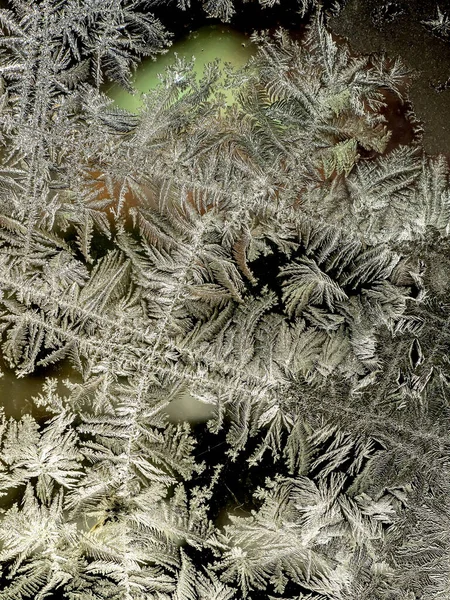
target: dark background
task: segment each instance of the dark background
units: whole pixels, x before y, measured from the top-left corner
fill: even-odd
[[[338,15],[330,18],[329,23],[331,30],[340,36],[347,38],[354,51],[360,53],[384,52],[393,56],[400,56],[406,64],[414,73],[410,94],[413,107],[424,128],[423,143],[426,151],[431,154],[442,153],[450,157],[450,36],[446,41],[434,35],[420,22],[437,18],[437,6],[450,17],[450,0],[400,0],[389,2],[377,0],[348,0]]]

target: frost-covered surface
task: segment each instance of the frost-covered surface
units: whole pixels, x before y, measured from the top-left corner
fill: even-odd
[[[51,376],[29,413],[18,420],[9,417],[5,398],[0,470],[3,513],[0,525],[1,600],[60,598],[71,600],[234,600],[262,598],[292,600],[440,600],[449,597],[450,542],[448,304],[450,254],[448,165],[443,157],[426,157],[420,146],[420,132],[412,113],[407,116],[415,143],[401,147],[385,116],[406,101],[408,73],[396,58],[353,56],[345,46],[336,46],[317,14],[301,46],[286,33],[254,36],[260,50],[243,71],[229,75],[239,101],[227,111],[215,89],[219,69],[212,63],[198,83],[189,64],[180,61],[148,96],[139,116],[117,109],[98,89],[105,77],[124,81],[139,55],[157,53],[168,43],[167,31],[136,2],[41,1],[15,1],[1,12],[1,132],[3,145],[0,192],[0,262],[2,354],[7,367],[23,378],[66,361],[78,376],[63,382]],[[167,405],[189,395],[208,406],[207,427],[178,420]]]

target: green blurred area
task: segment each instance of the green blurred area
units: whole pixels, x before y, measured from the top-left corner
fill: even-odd
[[[255,52],[256,46],[250,42],[249,38],[241,33],[221,24],[205,26],[192,32],[186,37],[173,44],[167,53],[158,57],[156,61],[149,59],[142,60],[133,78],[133,84],[137,92],[146,93],[155,88],[160,82],[158,75],[163,74],[166,68],[174,65],[177,57],[189,61],[195,58],[194,67],[197,79],[201,78],[205,65],[217,59],[221,60],[223,72],[223,63],[228,62],[234,67],[242,67]],[[132,112],[138,112],[141,105],[141,98],[139,94],[133,95],[117,85],[113,85],[104,90],[114,101],[117,106]],[[233,104],[233,91],[222,89],[227,104]],[[226,80],[222,74],[221,81]]]

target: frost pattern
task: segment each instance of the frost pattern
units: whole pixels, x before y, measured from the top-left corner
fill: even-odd
[[[396,143],[385,113],[407,101],[408,72],[398,59],[358,56],[332,39],[318,10],[301,44],[284,32],[254,34],[259,51],[242,70],[228,74],[238,102],[226,111],[217,92],[219,64],[209,64],[199,82],[185,60],[166,72],[158,88],[146,95],[139,115],[117,109],[99,89],[102,81],[114,79],[126,86],[139,57],[165,51],[171,35],[151,12],[158,4],[126,0],[13,1],[1,13],[0,310],[4,369],[24,378],[43,370],[50,376],[21,419],[2,411],[0,466],[2,512],[0,525],[1,599],[134,600],[276,600],[384,600],[441,599],[449,596],[449,340],[449,173],[446,158],[425,156],[414,116],[409,114],[416,141],[408,147]],[[169,407],[186,395],[208,407],[209,421],[202,426],[169,416]],[[205,9],[225,20],[232,16],[231,2],[206,2]],[[56,376],[59,364],[71,364],[73,377],[63,380]],[[300,3],[305,14],[315,3]]]

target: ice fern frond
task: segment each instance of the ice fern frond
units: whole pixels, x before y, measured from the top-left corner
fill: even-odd
[[[292,265],[284,268],[280,272],[280,277],[285,278],[282,284],[283,288],[283,298],[290,316],[297,316],[301,315],[305,308],[311,304],[324,304],[332,311],[336,302],[342,301],[348,298],[346,294],[335,281],[322,271],[313,259],[303,258]]]
[[[6,490],[10,488],[19,488],[32,480],[35,481],[37,496],[41,502],[46,503],[50,502],[56,485],[69,489],[74,487],[81,476],[81,463],[82,457],[77,446],[77,437],[74,430],[70,428],[75,416],[62,412],[47,422],[44,428],[40,431],[37,423],[30,415],[24,416],[19,422],[9,420],[2,447],[2,487]]]

